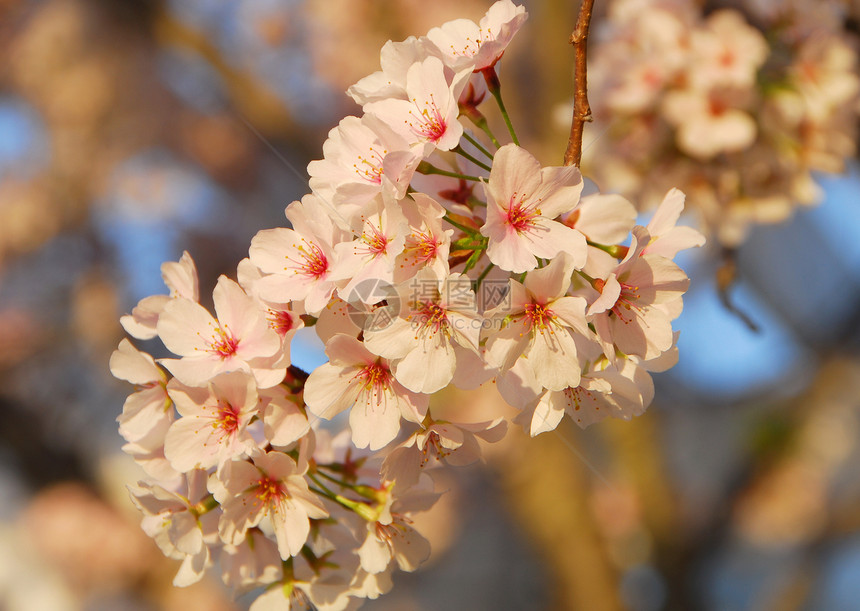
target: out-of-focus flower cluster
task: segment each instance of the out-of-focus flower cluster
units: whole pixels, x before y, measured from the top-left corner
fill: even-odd
[[[467,390],[492,380],[505,400],[520,411],[516,421],[533,435],[554,429],[566,413],[583,428],[607,416],[627,418],[643,413],[654,395],[650,372],[669,368],[677,358],[672,321],[679,315],[689,278],[672,260],[677,251],[704,243],[698,231],[676,225],[685,195],[671,188],[648,226],[637,226],[634,206],[618,195],[583,194],[583,179],[576,167],[546,167],[520,146],[503,106],[495,65],[527,16],[523,7],[499,0],[478,24],[461,19],[381,49],[381,69],[348,89],[364,114],[343,119],[323,145],[324,158],[309,165],[311,193],[285,208],[291,227],[260,230],[232,280],[222,275],[213,291],[214,315],[201,304],[195,264],[188,254],[161,269],[170,294],[144,298],[121,323],[136,340],[159,339],[175,357],[156,360],[124,339],[111,359],[112,373],[136,385],[119,418],[125,448],[152,478],[131,489],[145,528],[165,554],[183,561],[174,583],[190,585],[218,562],[224,583],[241,591],[263,588],[252,610],[283,609],[288,602],[309,602],[321,609],[347,609],[389,590],[393,569],[413,570],[429,556],[429,544],[412,526],[413,516],[435,504],[433,466],[470,464],[481,457],[481,442],[496,442],[505,434],[506,421],[465,422],[436,419],[429,397],[451,385]],[[329,361],[308,374],[291,364],[290,343],[297,330],[311,325],[325,345]],[[488,96],[497,99],[514,143],[501,146],[478,107]],[[321,422],[348,412],[349,429],[333,436]],[[483,133],[467,132],[460,118],[469,118]]]
[[[854,154],[859,87],[856,43],[844,29],[845,8],[841,2],[796,1],[792,2],[750,1],[747,13],[725,8],[703,16],[700,3],[690,0],[614,0],[601,37],[590,53],[589,78],[596,124],[583,164],[602,188],[617,191],[645,206],[653,206],[671,185],[683,189],[695,203],[707,232],[715,235],[723,245],[734,246],[744,239],[750,224],[783,221],[796,206],[814,204],[820,197],[813,172],[841,172],[846,158]]]

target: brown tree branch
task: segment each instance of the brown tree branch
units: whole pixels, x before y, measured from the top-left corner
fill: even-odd
[[[570,37],[569,42],[574,46],[575,58],[575,82],[574,105],[570,135],[564,157],[564,166],[574,165],[579,167],[581,159],[584,124],[592,120],[591,111],[587,96],[587,60],[586,51],[588,34],[594,0],[582,0],[578,17],[574,30]]]

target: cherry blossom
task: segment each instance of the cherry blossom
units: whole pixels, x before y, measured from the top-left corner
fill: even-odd
[[[279,367],[281,339],[269,325],[263,313],[251,297],[246,294],[236,282],[221,276],[213,293],[217,320],[196,302],[181,298],[173,300],[166,305],[158,324],[159,335],[167,348],[183,358],[177,359],[161,359],[161,363],[183,383],[193,386],[202,386],[219,373],[240,370],[253,374],[259,386],[263,388],[273,386],[282,380],[286,366]]]
[[[220,512],[210,504],[206,492],[206,472],[195,470],[185,475],[180,494],[160,486],[142,483],[135,487],[130,487],[131,498],[135,505],[144,515],[142,526],[145,532],[153,538],[165,555],[183,561],[173,583],[178,586],[187,586],[199,581],[212,563],[210,548],[217,541],[217,528]]]
[[[393,370],[396,380],[413,392],[432,393],[445,387],[452,379],[457,366],[457,355],[453,345],[458,344],[477,353],[482,320],[476,309],[476,300],[469,277],[460,274],[438,277],[434,270],[428,268],[418,274],[415,278],[400,285],[399,294],[402,307],[398,318],[389,325],[365,332],[365,345],[369,351],[394,361]]]
[[[183,561],[175,583],[188,586],[213,567],[237,594],[259,588],[251,611],[272,611],[300,606],[342,611],[390,591],[395,570],[413,571],[430,556],[430,543],[414,526],[415,515],[432,509],[439,496],[433,478],[443,469],[473,463],[515,423],[532,436],[555,429],[566,414],[583,428],[608,416],[625,419],[642,414],[655,395],[651,373],[671,368],[679,357],[672,322],[681,312],[688,278],[672,260],[682,250],[703,244],[703,235],[679,223],[686,198],[674,182],[692,182],[690,198],[709,210],[723,205],[709,184],[734,185],[757,205],[738,209],[720,227],[743,231],[745,215],[781,214],[787,204],[762,205],[769,180],[791,180],[796,192],[814,198],[808,171],[789,177],[783,162],[768,155],[771,125],[790,126],[807,155],[838,164],[844,146],[831,115],[812,116],[803,109],[821,84],[820,99],[835,109],[854,93],[835,86],[830,76],[850,64],[838,50],[809,49],[809,64],[794,71],[795,88],[783,87],[767,97],[767,120],[751,132],[729,125],[738,114],[751,117],[762,110],[757,77],[763,51],[755,34],[733,12],[715,13],[709,22],[681,3],[665,2],[643,14],[640,9],[659,0],[619,0],[609,9],[624,39],[611,58],[628,71],[597,78],[613,111],[628,114],[623,152],[599,167],[628,186],[659,193],[657,210],[646,227],[636,226],[636,201],[586,185],[577,167],[544,167],[525,149],[463,130],[460,114],[484,129],[484,103],[501,102],[495,65],[526,18],[525,8],[499,0],[478,23],[460,19],[399,43],[388,41],[380,53],[381,70],[360,80],[348,90],[363,112],[340,121],[323,145],[323,158],[308,165],[310,193],[286,207],[287,226],[260,230],[236,270],[237,282],[221,275],[213,291],[214,315],[201,305],[196,270],[188,254],[161,269],[170,294],[144,298],[122,323],[133,337],[159,339],[176,357],[156,360],[124,339],[110,359],[113,374],[136,385],[118,419],[125,450],[149,476],[131,492],[144,517],[143,526],[167,555]],[[461,422],[457,406],[430,403],[430,396],[450,386],[500,396],[518,412],[488,400],[485,408],[497,410],[479,422]],[[328,362],[307,371],[292,361],[297,333],[323,341]],[[676,149],[687,165],[641,176],[642,158],[659,145]],[[757,172],[739,173],[727,163],[731,154],[758,164]],[[700,53],[708,75],[691,75],[686,52]],[[703,159],[714,159],[718,169],[702,171]],[[510,116],[502,109],[512,140],[517,141]]]
[[[337,259],[331,276],[333,280],[348,280],[338,291],[340,297],[348,301],[355,296],[365,303],[372,305],[382,300],[384,295],[373,292],[366,293],[355,290],[363,281],[393,283],[396,258],[403,252],[408,227],[406,219],[397,203],[379,196],[374,203],[374,207],[368,210],[367,215],[359,216],[360,234],[356,239],[339,243],[335,247]]]
[[[486,254],[492,262],[503,269],[517,273],[529,271],[537,267],[537,258],[552,258],[563,252],[571,255],[574,266],[581,269],[587,258],[586,240],[581,233],[555,220],[559,215],[571,212],[578,202],[582,186],[582,179],[577,167],[553,167],[541,168],[539,162],[524,149],[511,144],[503,146],[495,155],[490,177],[485,189],[487,200],[487,220],[480,232],[490,239]]]
[[[314,195],[306,195],[299,201],[294,202],[287,207],[285,213],[293,228],[278,228],[259,231],[252,240],[249,252],[251,262],[265,275],[259,280],[255,289],[261,298],[273,303],[286,303],[292,301],[304,301],[304,307],[310,313],[316,315],[328,304],[335,287],[331,274],[334,261],[334,245],[344,240],[348,234],[336,226],[328,216],[319,214],[320,203]]]
[[[249,428],[250,421],[258,413],[259,399],[254,378],[245,372],[236,371],[221,374],[212,379],[206,388],[184,386],[174,379],[168,386],[168,391],[181,417],[173,423],[165,438],[165,456],[178,471],[185,472],[195,469],[205,469],[222,465],[229,460],[251,454],[259,447]]]
[[[150,296],[143,299],[133,308],[132,313],[121,317],[120,322],[127,333],[138,339],[151,339],[157,336],[156,328],[159,315],[170,299],[181,297],[195,302],[199,301],[199,292],[197,272],[196,267],[189,253],[185,250],[178,262],[166,262],[162,264],[161,269],[162,277],[170,292],[168,296],[162,295]]]
[[[269,519],[277,541],[280,557],[285,560],[299,553],[310,532],[310,519],[319,519],[327,517],[328,513],[317,497],[308,490],[308,486],[295,461],[286,454],[280,452],[259,453],[252,457],[252,462],[237,460],[230,462],[209,480],[209,486],[223,509],[218,528],[221,539],[232,545],[240,544],[249,529],[258,525],[264,517]]]
[[[447,64],[456,70],[469,69],[476,71],[492,67],[501,57],[513,37],[528,18],[524,7],[516,5],[510,0],[499,0],[492,5],[478,24],[466,19],[458,19],[430,30],[427,36],[442,52]]]
[[[425,421],[425,428],[416,431],[387,455],[381,469],[382,476],[388,481],[392,481],[398,490],[408,488],[418,483],[422,468],[427,468],[428,464],[441,463],[458,466],[470,465],[481,458],[481,450],[478,442],[479,438],[492,443],[500,440],[505,434],[507,425],[505,420],[499,418],[492,421],[473,423],[456,423],[444,421]]]
[[[556,390],[579,384],[580,370],[574,333],[590,335],[585,319],[586,299],[566,295],[570,282],[572,263],[568,257],[560,256],[552,261],[548,266],[528,274],[525,285],[511,279],[510,303],[505,303],[487,312],[485,316],[493,322],[486,334],[486,359],[489,364],[503,371],[511,368],[517,359],[522,359],[542,387]]]
[[[412,175],[422,157],[410,151],[408,142],[385,123],[372,115],[360,117],[346,117],[330,133],[323,147],[324,159],[310,162],[308,172],[311,177],[309,184],[314,193],[323,201],[330,202],[337,212],[336,219],[342,218],[348,222],[362,212],[364,206],[378,194],[385,191],[396,199],[401,199],[405,194]]]
[[[635,227],[633,233],[633,241],[626,257],[607,278],[595,280],[594,285],[600,295],[588,308],[589,319],[593,322],[598,336],[604,345],[607,357],[614,358],[616,347],[624,353],[648,359],[656,357],[673,346],[674,340],[671,322],[680,312],[673,305],[680,306],[681,295],[686,291],[689,281],[683,270],[668,259],[657,254],[640,254],[651,239],[645,227]]]
[[[328,419],[351,407],[349,420],[354,444],[359,448],[369,447],[373,450],[380,449],[392,441],[399,431],[401,417],[419,424],[426,413],[428,402],[427,396],[407,390],[394,378],[389,361],[373,354],[356,339],[345,335],[336,335],[325,345],[330,361],[314,370],[306,383],[304,397],[309,411],[317,416]]]
[[[457,146],[463,133],[463,127],[458,121],[459,110],[457,101],[460,91],[467,81],[468,73],[448,79],[442,62],[437,57],[431,56],[413,64],[406,73],[406,99],[391,98],[369,103],[364,108],[365,112],[378,118],[404,137],[408,143],[419,147],[425,157],[436,149],[449,150]]]

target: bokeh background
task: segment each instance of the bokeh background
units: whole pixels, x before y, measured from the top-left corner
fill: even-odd
[[[176,568],[142,532],[124,486],[142,475],[121,451],[115,421],[129,387],[109,377],[108,358],[123,335],[117,319],[145,295],[164,292],[158,266],[188,250],[198,264],[204,295],[221,272],[231,276],[257,230],[284,224],[283,208],[307,192],[305,166],[320,155],[325,134],[344,115],[358,112],[344,88],[378,68],[378,48],[457,17],[480,18],[489,2],[467,0],[0,0],[0,609],[7,611],[224,611],[247,608],[251,597],[234,599],[215,576],[184,590],[170,585]],[[446,500],[420,525],[435,546],[432,560],[416,574],[397,574],[393,593],[364,605],[371,610],[774,610],[853,611],[860,606],[860,169],[852,160],[845,176],[820,176],[826,198],[819,207],[802,210],[786,224],[756,229],[735,255],[734,303],[758,330],[724,307],[714,281],[725,257],[715,246],[687,255],[681,262],[693,280],[680,320],[680,364],[657,378],[657,399],[645,415],[631,422],[604,422],[583,431],[567,425],[530,441],[518,430],[490,451],[486,465],[446,475]],[[552,119],[571,96],[572,53],[567,41],[579,3],[565,0],[530,1],[530,19],[505,56],[501,73],[507,103],[524,143],[548,165],[561,163],[568,128]],[[309,369],[325,358],[307,334],[294,342],[296,364]],[[476,413],[489,407],[471,397],[468,407]],[[440,396],[457,410],[459,396]]]

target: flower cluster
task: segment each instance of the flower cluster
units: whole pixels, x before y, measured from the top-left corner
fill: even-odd
[[[349,609],[390,589],[393,569],[414,570],[429,554],[429,543],[412,527],[413,517],[436,502],[431,469],[441,464],[466,465],[481,458],[481,442],[497,442],[507,431],[504,418],[478,422],[437,415],[429,397],[451,385],[468,390],[486,383],[521,412],[517,419],[531,435],[554,429],[565,414],[584,427],[607,416],[629,418],[645,410],[654,394],[649,372],[668,368],[676,359],[672,322],[680,313],[689,278],[671,261],[679,250],[704,243],[700,233],[677,224],[685,195],[671,189],[648,226],[636,225],[635,207],[620,196],[583,193],[583,178],[576,167],[545,167],[516,143],[500,145],[478,107],[489,93],[505,117],[495,65],[527,15],[522,7],[499,0],[479,23],[457,19],[416,38],[382,47],[382,70],[359,81],[349,91],[364,113],[341,121],[323,146],[324,158],[309,164],[311,193],[285,208],[290,226],[259,231],[237,271],[237,281],[221,276],[213,293],[214,315],[201,305],[196,269],[190,255],[161,268],[171,294],[146,298],[121,323],[137,339],[158,338],[175,357],[155,360],[124,339],[110,361],[113,374],[138,386],[118,418],[126,449],[152,478],[131,489],[147,530],[166,554],[183,561],[175,584],[191,584],[218,561],[224,582],[240,590],[262,589],[252,611],[287,608],[288,602],[309,602],[319,609]],[[290,343],[298,329],[311,326],[324,343],[328,362],[307,374],[291,364]],[[348,411],[349,429],[332,437],[324,422]],[[469,118],[483,133],[467,130],[461,118]]]
[[[671,185],[681,187],[695,203],[705,227],[726,246],[738,245],[752,223],[772,223],[784,220],[796,206],[816,203],[820,196],[812,172],[839,172],[855,150],[856,115],[860,85],[856,52],[841,23],[839,3],[807,0],[749,2],[750,22],[739,10],[722,9],[703,17],[698,3],[690,0],[615,0],[601,38],[590,55],[589,73],[598,138],[585,152],[584,166],[601,186],[620,192],[644,206],[653,206]]]

